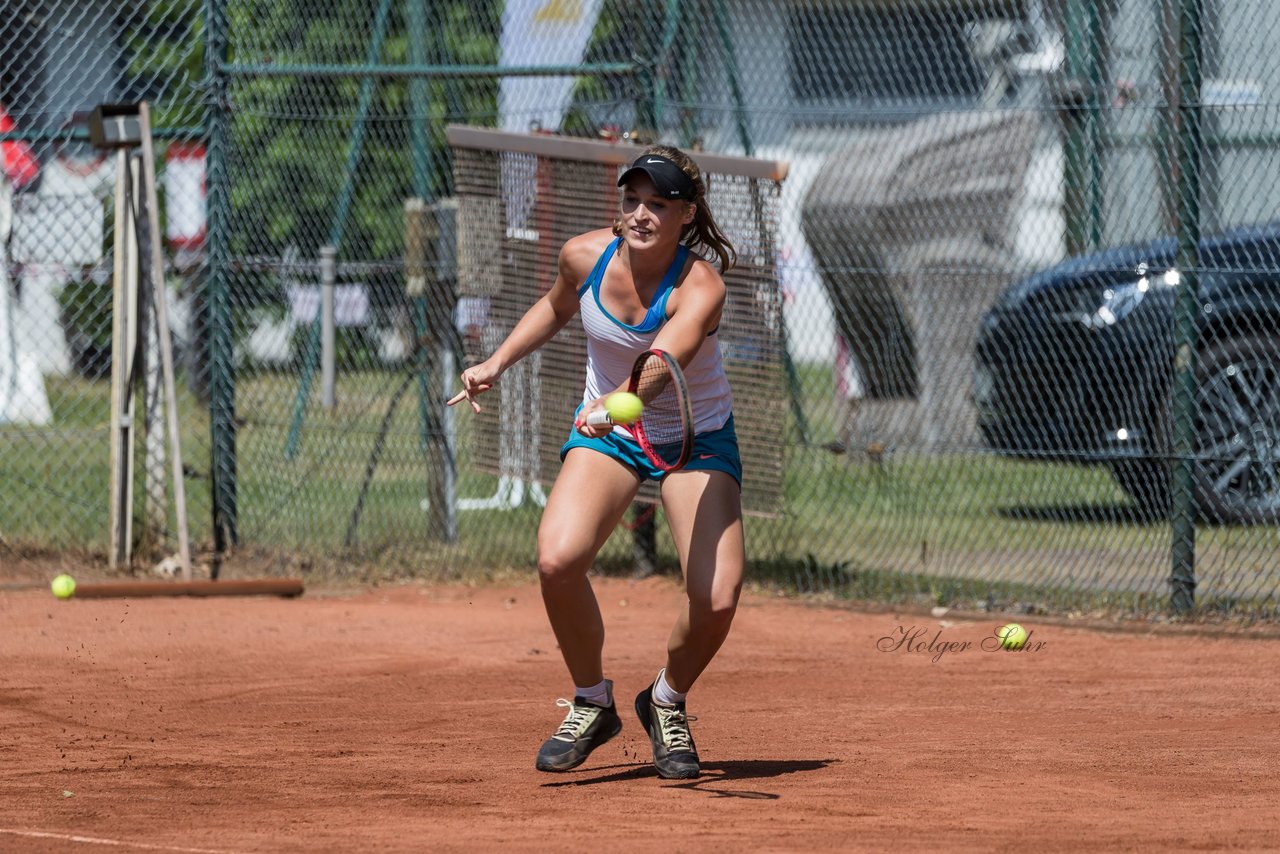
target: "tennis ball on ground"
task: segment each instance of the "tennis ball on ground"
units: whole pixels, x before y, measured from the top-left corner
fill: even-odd
[[[51,581],[51,591],[56,598],[63,599],[68,599],[74,594],[76,584],[74,578],[66,574],[60,574]]]
[[[1028,632],[1022,627],[1015,623],[1011,623],[1004,626],[997,630],[996,635],[1000,641],[1002,649],[1011,650],[1021,649],[1025,643],[1028,637]]]
[[[640,398],[631,392],[615,392],[607,397],[605,401],[605,408],[611,419],[618,424],[631,424],[641,416],[643,408],[643,404]]]

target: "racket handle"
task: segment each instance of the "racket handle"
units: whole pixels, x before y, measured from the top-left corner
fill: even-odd
[[[608,412],[603,409],[598,409],[589,414],[585,422],[587,426],[611,425],[614,423]]]

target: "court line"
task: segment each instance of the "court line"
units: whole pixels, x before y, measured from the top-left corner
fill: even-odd
[[[79,843],[113,846],[124,846],[143,849],[174,852],[184,852],[184,854],[233,854],[225,849],[208,849],[154,844],[83,836],[48,832],[26,831],[0,828],[0,834],[9,834],[22,837],[54,839]]]

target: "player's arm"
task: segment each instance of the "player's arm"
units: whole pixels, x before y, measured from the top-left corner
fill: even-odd
[[[668,319],[652,343],[652,348],[666,351],[676,359],[682,369],[687,367],[696,355],[706,338],[719,324],[726,298],[726,288],[720,275],[706,262],[696,261],[680,287],[679,297]],[[588,436],[597,437],[613,429],[608,425],[588,425],[587,421],[593,411],[603,406],[603,400],[616,391],[627,391],[629,378],[582,408],[577,424],[579,431]],[[656,392],[647,392],[643,381],[636,391],[641,400],[649,400]]]
[[[726,299],[726,287],[721,277],[712,266],[704,261],[695,261],[680,288],[678,301],[669,318],[655,338],[652,347],[670,353],[678,362],[681,368],[686,368],[696,355],[708,335],[719,325]]]
[[[577,290],[583,280],[583,260],[591,250],[585,235],[566,242],[560,252],[556,279],[549,291],[530,307],[505,339],[488,359],[463,371],[460,378],[464,389],[446,402],[450,406],[467,399],[475,412],[482,410],[475,400],[476,396],[490,389],[507,369],[551,339],[576,313],[579,306]]]

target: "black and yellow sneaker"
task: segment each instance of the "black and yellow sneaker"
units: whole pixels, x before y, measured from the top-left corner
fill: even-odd
[[[557,700],[557,705],[569,708],[567,716],[557,731],[543,744],[538,753],[535,766],[539,771],[558,772],[571,770],[584,762],[591,752],[618,734],[621,728],[621,721],[614,705],[603,707],[592,704],[580,696],[571,701],[563,699]],[[609,682],[609,693],[612,698],[612,683]]]
[[[667,779],[691,779],[700,776],[699,757],[688,725],[690,720],[696,720],[687,715],[684,703],[668,706],[657,704],[652,698],[652,686],[643,691],[636,697],[635,706],[636,712],[650,737],[655,765],[660,777]]]

